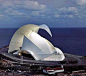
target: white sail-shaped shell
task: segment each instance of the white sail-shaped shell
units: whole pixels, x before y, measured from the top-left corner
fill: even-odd
[[[64,60],[65,57],[63,53],[60,49],[55,47],[56,53],[53,54],[45,58],[44,59],[44,60],[49,61],[60,61]]]
[[[46,61],[44,60],[49,61],[62,61],[64,59],[64,55],[60,49],[56,48],[54,49],[56,49],[56,53],[54,54],[49,51],[51,50],[45,49],[45,51],[43,51],[40,49],[32,42],[34,40],[30,40],[24,36],[22,48],[22,50],[26,51],[33,56],[35,60],[39,60]],[[39,46],[44,46],[44,44],[42,44]],[[45,45],[49,46],[49,44],[45,44]],[[37,37],[36,34],[35,37]],[[36,38],[35,40],[37,40]],[[38,39],[39,41],[39,38]],[[43,39],[43,41],[44,41],[44,40]],[[45,42],[46,42],[46,41],[45,40]],[[38,43],[39,43],[39,42],[38,41]]]
[[[58,48],[56,48],[46,39],[42,37],[38,34],[37,35],[39,28],[41,28],[45,30],[52,36],[50,29],[45,25],[43,25],[39,26],[30,24],[31,25],[27,25],[23,26],[16,31],[12,38],[10,43],[8,53],[9,51],[9,53],[14,51],[15,50],[19,50],[21,46],[23,48],[20,50],[24,50],[31,54],[35,59],[36,60],[43,60],[46,61],[44,60],[49,61],[62,61],[65,57],[61,50],[58,50]]]
[[[30,33],[34,31],[34,32],[38,32],[39,28],[43,28],[42,27],[32,24],[28,24],[30,25],[26,25],[19,28],[15,33],[12,38],[10,42],[8,53],[13,52],[15,50],[19,50],[21,48],[19,47],[23,47],[22,46],[24,35],[27,37],[31,34]],[[49,29],[44,28],[42,29],[46,29],[48,32]],[[47,28],[48,28],[48,27],[47,26]]]
[[[41,27],[41,28],[47,31],[50,35],[52,37],[51,31],[50,30],[47,25],[43,24],[39,26]]]
[[[21,50],[27,51],[27,52],[33,56],[35,60],[42,60],[46,57],[50,56],[50,54],[45,54],[44,51],[43,51],[37,47],[34,43],[24,36],[22,48]]]
[[[55,49],[54,51],[51,46],[50,46],[48,42],[46,42],[46,40],[38,34],[34,32],[33,32],[29,35],[31,36],[28,36],[29,41],[30,40],[38,47],[46,54],[50,54],[54,53]]]

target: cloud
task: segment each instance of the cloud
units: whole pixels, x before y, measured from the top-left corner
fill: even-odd
[[[32,11],[31,15],[34,16],[39,16],[40,15],[39,11]]]
[[[54,17],[59,18],[72,18],[73,20],[74,16],[72,15],[65,15],[55,14]]]
[[[14,6],[13,2],[9,1],[2,1],[1,4],[2,6],[0,7],[5,8]]]
[[[19,7],[21,7],[26,9],[37,10],[41,10],[45,9],[46,6],[38,3],[39,2],[33,1],[25,1],[23,5]]]
[[[11,8],[9,8],[5,10],[4,13],[10,15],[22,15],[22,13],[18,12],[20,11],[14,10]]]
[[[9,0],[11,1],[5,1],[1,2],[2,8],[12,8],[19,9],[23,10],[21,9],[25,10],[23,9],[34,10],[42,10],[46,8],[46,6],[42,4],[40,4],[36,1],[28,1],[30,0],[26,1],[15,1],[17,0],[13,1]]]
[[[61,16],[59,14],[55,14],[54,17],[59,18]]]
[[[3,17],[5,15],[1,14],[0,13],[0,17]]]
[[[13,16],[18,15],[16,16],[21,15],[23,16],[28,15],[39,16],[39,12],[44,12],[46,9],[46,5],[41,4],[36,1],[27,0],[29,1],[25,0],[26,1],[13,0],[5,1],[1,0],[0,3],[1,6],[0,9],[3,13],[5,13],[6,16],[7,14],[10,15],[15,15]]]
[[[86,0],[73,0],[76,4],[81,5],[86,5]]]
[[[60,12],[61,14],[61,12],[64,13],[77,13],[78,11],[76,7],[71,7],[65,8],[67,7],[63,7],[57,10]]]
[[[72,15],[64,15],[64,17],[73,18],[75,17]]]
[[[60,18],[72,18],[72,20],[75,16],[76,15],[78,14],[78,9],[75,7],[61,7],[63,8],[58,8],[57,11],[57,13],[55,13],[54,17],[58,18],[62,17]]]

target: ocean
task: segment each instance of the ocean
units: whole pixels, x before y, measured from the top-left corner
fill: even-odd
[[[75,54],[78,55],[82,55],[86,56],[86,28],[50,28],[50,29],[52,33],[52,37],[50,37],[50,36],[47,32],[43,30],[39,30],[39,34],[46,38],[50,41],[51,41],[51,42],[54,46],[59,48],[65,53]],[[5,46],[9,45],[11,39],[13,35],[17,29],[18,28],[0,28],[0,48],[4,47]]]

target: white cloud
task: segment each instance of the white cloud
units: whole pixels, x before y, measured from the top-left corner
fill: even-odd
[[[54,17],[58,18],[62,17],[60,18],[72,18],[73,20],[74,16],[72,15],[65,15],[55,14]]]
[[[13,15],[21,15],[23,14],[19,12],[16,10],[11,9],[13,8],[9,8],[4,11],[6,13],[4,14]]]
[[[39,16],[43,18],[44,17],[46,16],[44,15],[48,16],[44,13],[43,12],[45,11],[32,11],[30,15],[31,16]]]
[[[0,5],[1,3],[1,5],[0,9],[2,9],[1,12],[2,10],[4,14],[5,13],[9,15],[26,15],[26,13],[31,13],[32,11],[32,14],[38,16],[40,11],[41,13],[43,10],[43,13],[46,9],[46,5],[40,4],[36,1],[30,1],[32,0],[28,1],[30,0],[26,1],[28,0],[23,1],[15,0],[10,0],[8,1],[1,1]]]
[[[86,5],[86,0],[75,0],[73,1],[77,3],[75,4],[82,5]]]
[[[29,10],[42,10],[45,9],[46,7],[45,5],[40,4],[37,1],[23,1],[19,3],[19,1],[15,2],[16,3],[18,8],[29,9]],[[18,3],[17,3],[18,2]]]
[[[76,7],[71,7],[65,8],[67,7],[63,7],[58,10],[61,12],[68,12],[77,13],[78,11]]]
[[[61,16],[59,14],[55,14],[54,17],[59,18]]]
[[[10,7],[14,6],[13,2],[9,1],[3,1],[2,3],[1,1],[2,7],[2,8],[9,7]]]
[[[78,15],[78,9],[75,7],[61,7],[63,8],[59,8],[57,11],[57,13],[55,13],[54,17],[59,18],[59,17],[64,18],[70,18],[74,19],[74,17],[77,13]]]
[[[72,15],[64,15],[64,17],[73,18],[75,17]]]
[[[0,14],[0,17],[3,17],[3,14]]]
[[[39,11],[32,11],[31,15],[35,16],[39,16],[40,15]]]
[[[27,0],[29,1],[4,1],[0,4],[2,4],[2,8],[7,8],[11,7],[9,8],[21,9],[22,11],[22,9],[35,10],[42,10],[46,8],[46,6],[42,4],[40,4],[36,1],[31,1]]]

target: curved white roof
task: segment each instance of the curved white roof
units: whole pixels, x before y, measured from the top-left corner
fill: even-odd
[[[41,28],[45,30],[52,36],[50,29],[49,30],[48,26],[44,25],[39,26],[31,24],[28,25],[26,25],[21,27],[16,31],[11,40],[9,47],[8,53],[13,52],[15,50],[19,50],[21,46],[23,51],[24,50],[25,50],[31,54],[35,59],[36,60],[52,61],[61,61],[65,58],[64,55],[60,49],[58,51],[58,48],[56,48],[46,39],[42,37],[38,34],[37,33],[40,27]]]

